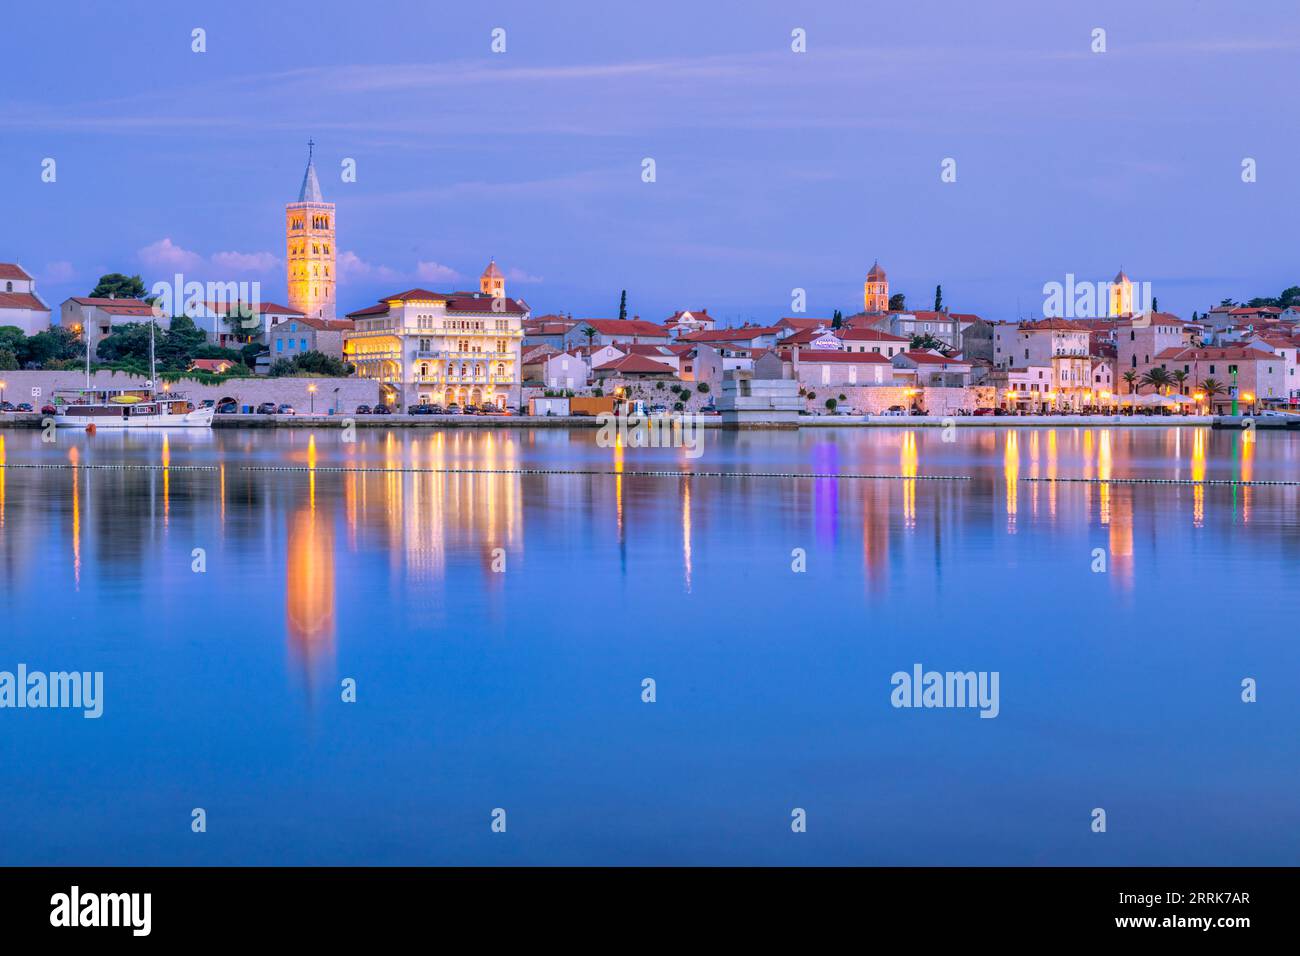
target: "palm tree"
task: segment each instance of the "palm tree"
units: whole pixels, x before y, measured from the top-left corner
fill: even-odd
[[[1185,383],[1189,376],[1186,371],[1179,369],[1172,372],[1172,377],[1178,388],[1181,395],[1186,393]]]
[[[1213,404],[1215,396],[1219,394],[1225,394],[1227,390],[1226,386],[1214,378],[1207,378],[1201,382],[1200,389],[1207,397],[1209,410],[1213,413]]]
[[[582,330],[582,334],[587,338],[587,343],[589,348],[592,346],[594,338],[598,333],[598,331],[589,325]]]
[[[1121,377],[1124,382],[1128,385],[1128,390],[1130,394],[1133,393],[1138,375],[1136,371],[1132,370],[1127,370]]]
[[[1140,385],[1154,388],[1157,394],[1161,394],[1163,388],[1169,387],[1173,384],[1173,380],[1168,371],[1162,367],[1154,367],[1144,374],[1140,380]]]

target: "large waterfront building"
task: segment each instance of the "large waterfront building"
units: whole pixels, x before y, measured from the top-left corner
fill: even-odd
[[[331,320],[335,318],[336,272],[335,204],[324,201],[311,154],[313,144],[309,142],[309,157],[297,201],[286,205],[286,276],[290,308],[312,318]]]
[[[344,358],[355,365],[358,376],[379,381],[387,401],[402,408],[416,403],[514,407],[520,405],[522,324],[530,316],[526,302],[506,297],[503,280],[497,285],[493,262],[485,272],[478,292],[437,292],[418,288],[386,296],[375,305],[347,314],[355,326],[344,334]],[[483,287],[499,289],[500,294],[485,294]]]

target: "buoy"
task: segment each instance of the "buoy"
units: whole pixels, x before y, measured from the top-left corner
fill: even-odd
[[[89,423],[85,429],[86,433],[91,434],[95,434],[97,429],[96,425],[93,423]]]

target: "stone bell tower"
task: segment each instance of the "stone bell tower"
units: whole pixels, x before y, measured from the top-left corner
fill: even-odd
[[[324,202],[312,157],[314,143],[309,141],[309,157],[297,202],[286,203],[286,263],[289,306],[313,318],[335,319],[335,299],[336,263],[334,203]]]

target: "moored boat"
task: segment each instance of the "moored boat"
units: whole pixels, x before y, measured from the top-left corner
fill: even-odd
[[[178,427],[211,428],[215,407],[196,407],[180,393],[157,393],[148,388],[134,389],[88,389],[56,392],[54,423],[56,427],[136,428]]]

